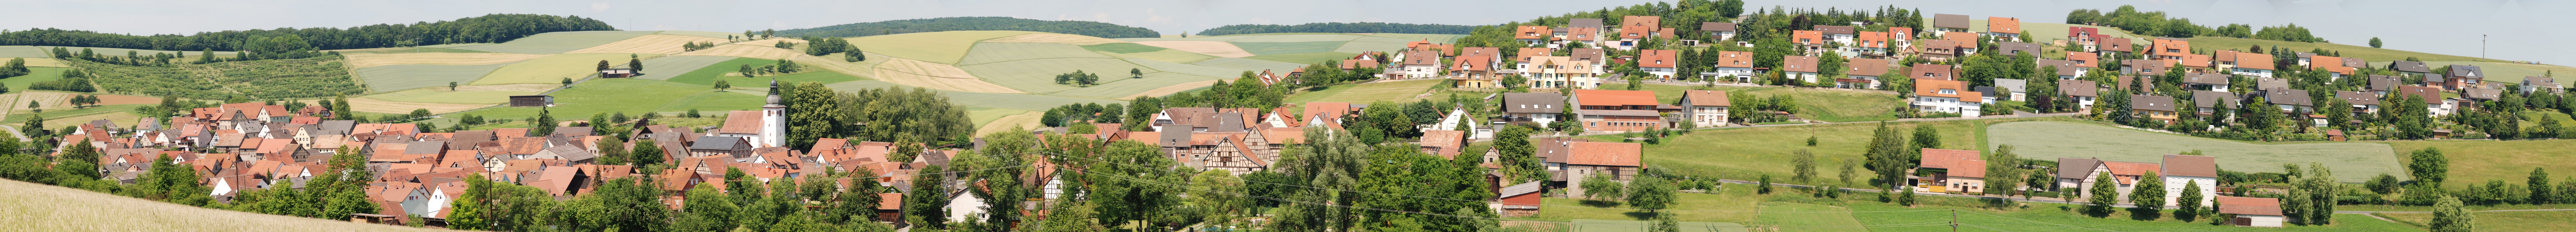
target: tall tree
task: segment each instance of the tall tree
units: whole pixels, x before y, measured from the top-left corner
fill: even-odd
[[[1807,150],[1802,149],[1793,152],[1793,180],[1802,183],[1806,183],[1813,179],[1817,173],[1816,167],[1817,163],[1815,155],[1811,152]]]
[[[802,82],[783,87],[780,93],[787,108],[787,146],[796,149],[807,149],[821,138],[841,137],[845,133],[841,132],[843,122],[837,122],[838,115],[842,113],[837,95],[828,87],[819,82]]]
[[[2089,201],[2091,210],[2098,211],[2107,211],[2112,208],[2112,205],[2117,203],[2119,193],[2112,176],[2107,172],[2102,172],[2096,178],[2096,182],[2087,190],[2085,194],[2090,194]]]
[[[2569,194],[2567,193],[2552,193],[2554,189],[2550,183],[2549,174],[2542,168],[2535,167],[2528,177],[2526,184],[2529,194],[2528,198],[2526,202],[2532,204],[2545,204],[2553,202],[2553,197],[2557,194]]]
[[[2165,202],[2166,191],[2164,188],[2163,178],[2154,171],[2148,171],[2139,178],[2134,186],[2130,196],[2130,202],[2135,205],[2135,209],[2140,210],[2161,210]]]
[[[2437,148],[2428,147],[2414,152],[2409,156],[2409,161],[2407,168],[2412,178],[2421,183],[2438,185],[2446,180],[2449,163],[2447,157]]]
[[[2434,217],[2428,226],[2431,232],[2467,232],[2474,231],[2473,221],[2475,217],[2464,209],[2464,203],[2456,197],[2443,195],[2435,205]]]

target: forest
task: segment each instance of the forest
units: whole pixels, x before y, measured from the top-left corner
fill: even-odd
[[[800,37],[814,36],[829,37],[855,37],[910,33],[950,31],[993,30],[1031,31],[1081,35],[1105,38],[1151,38],[1161,36],[1156,32],[1149,29],[1107,23],[1075,20],[1054,21],[1003,17],[946,17],[939,18],[896,20],[845,24],[810,28],[783,30],[777,31],[777,36]]]
[[[2215,27],[2204,26],[2192,23],[2189,18],[2169,17],[2163,11],[2138,11],[2134,6],[2124,5],[2109,12],[2104,12],[2098,9],[2078,9],[2070,12],[2065,23],[2072,24],[2098,23],[2101,25],[2114,27],[2141,35],[2184,38],[2199,36],[2211,36],[2304,42],[2329,42],[2311,34],[2308,29],[2292,24],[2277,26],[2266,26],[2258,28],[2244,24],[2231,24]]]
[[[261,29],[241,31],[200,32],[192,35],[166,34],[143,36],[50,28],[0,32],[0,45],[22,45],[119,48],[180,51],[243,51],[249,42],[271,37],[299,37],[321,50],[377,48],[456,43],[501,43],[535,34],[551,32],[617,30],[604,22],[590,18],[527,14],[490,14],[484,16],[461,18],[451,21],[425,22],[409,24],[381,24],[342,28],[329,27]]]
[[[1473,30],[1474,26],[1458,25],[1364,22],[1353,23],[1326,22],[1292,25],[1256,24],[1240,24],[1223,26],[1200,31],[1195,35],[1204,36],[1212,36],[1242,34],[1271,33],[1402,33],[1425,34],[1466,34]]]

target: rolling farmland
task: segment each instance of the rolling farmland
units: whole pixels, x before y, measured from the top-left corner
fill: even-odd
[[[362,97],[381,100],[401,102],[434,103],[469,104],[498,104],[507,102],[507,96],[536,94],[533,92],[509,91],[444,91],[444,89],[414,89],[375,94]]]
[[[666,80],[709,67],[719,63],[744,58],[720,56],[672,56],[652,59],[643,61],[646,68],[645,75],[634,77],[638,79],[657,80]]]
[[[0,199],[0,230],[15,231],[303,231],[436,231],[431,229],[263,214],[196,207],[49,185],[10,180],[0,180],[0,195],[12,196]]]
[[[445,47],[469,50],[510,53],[535,54],[556,54],[591,48],[609,44],[632,38],[656,33],[656,31],[574,31],[572,32],[555,32],[538,34],[498,44],[487,44]]]
[[[465,66],[499,64],[503,64],[539,58],[546,55],[505,53],[395,53],[391,54],[351,54],[345,55],[348,65],[357,68],[364,68],[391,65],[444,65]]]
[[[22,57],[26,58],[47,57],[51,57],[46,52],[48,48],[41,48],[34,46],[0,46],[0,58],[7,58]]]
[[[474,80],[471,84],[480,85],[535,83],[559,83],[562,78],[572,78],[577,79],[596,74],[595,64],[602,60],[610,60],[613,65],[629,59],[629,53],[574,53],[553,55],[503,66],[480,79]]]
[[[1035,33],[1023,31],[946,31],[942,32],[914,33],[847,38],[849,42],[863,50],[871,53],[943,64],[955,64],[968,53],[968,49],[979,41]]]
[[[661,79],[647,78],[637,78],[652,80],[666,80],[674,82],[704,85],[712,85],[714,80],[719,77],[738,72],[742,65],[760,66],[777,63],[772,60],[746,58],[722,57],[731,59],[705,65],[701,65],[701,68],[692,69],[683,73],[678,73],[666,75],[653,75],[648,72],[648,76],[660,76]],[[656,69],[653,65],[648,63],[647,69]],[[710,57],[708,56],[685,56],[689,57]],[[675,72],[679,70],[670,70]]]
[[[1013,61],[1056,58],[1109,58],[1111,57],[1086,50],[1080,46],[1069,44],[1043,43],[991,43],[978,43],[968,52],[966,57],[955,64],[970,67],[974,65]]]
[[[359,68],[355,70],[357,77],[364,81],[371,91],[382,93],[429,87],[444,87],[448,82],[471,83],[510,63],[474,65],[393,65]]]

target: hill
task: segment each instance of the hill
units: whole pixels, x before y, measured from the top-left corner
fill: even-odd
[[[159,50],[196,51],[206,50],[231,51],[254,49],[248,41],[264,39],[285,38],[307,43],[312,47],[324,50],[401,47],[413,42],[420,44],[459,43],[499,43],[546,32],[617,30],[604,22],[583,17],[524,14],[491,14],[446,21],[405,24],[381,24],[342,28],[335,27],[260,29],[239,31],[203,32],[186,35],[162,35],[142,36],[79,30],[39,29],[0,33],[0,45],[27,45],[118,48]]]
[[[1200,36],[1208,36],[1267,33],[1401,33],[1424,34],[1466,34],[1471,32],[1475,26],[1459,25],[1426,24],[1387,23],[1377,22],[1342,23],[1337,22],[1327,22],[1292,25],[1255,24],[1243,24],[1229,25],[1203,30],[1196,34]]]
[[[194,207],[55,186],[11,180],[0,180],[0,230],[11,231],[435,231],[439,230],[253,213]]]
[[[1108,38],[1144,38],[1159,37],[1157,33],[1149,29],[1099,22],[1069,20],[1055,21],[1001,17],[946,17],[939,18],[896,20],[845,24],[810,28],[782,30],[777,32],[782,36],[801,37],[805,36],[852,37],[928,32],[993,30],[1026,31],[1072,34]]]

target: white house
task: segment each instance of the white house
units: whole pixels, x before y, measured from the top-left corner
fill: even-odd
[[[1425,78],[1442,77],[1438,74],[1442,69],[1440,58],[1440,51],[1434,50],[1411,50],[1399,53],[1398,59],[1402,60],[1402,75],[1409,79],[1418,78]]]
[[[985,202],[974,194],[968,194],[962,191],[958,191],[950,193],[954,195],[945,209],[948,213],[948,221],[953,222],[976,221],[980,221],[984,220],[990,216]]]
[[[1506,122],[1515,123],[1527,123],[1541,125],[1551,123],[1559,119],[1561,113],[1565,111],[1565,99],[1562,95],[1551,93],[1502,93],[1501,100],[1499,104],[1504,114],[1503,117]]]
[[[2006,93],[1999,93],[1996,95],[2003,95],[2002,100],[2017,101],[2027,101],[2027,90],[2028,86],[2026,80],[2018,79],[2009,79],[1999,78],[1994,80],[1996,86],[1995,87]]]
[[[1982,93],[1975,92],[1966,87],[1966,82],[1960,81],[1920,79],[1916,79],[1912,104],[1918,111],[1927,112],[1957,113],[1966,118],[1975,118],[1979,116],[1982,100]]]
[[[1856,34],[1853,26],[1832,26],[1818,25],[1813,27],[1814,30],[1822,33],[1823,40],[1837,43],[1842,46],[1850,46],[1854,45]]]
[[[1805,82],[1815,82],[1820,76],[1818,71],[1819,57],[1807,56],[1784,56],[1781,66],[1780,71],[1784,72],[1784,78],[1804,81]]]
[[[1719,55],[1714,69],[1710,72],[1706,72],[1700,73],[1707,78],[1720,78],[1724,80],[1729,80],[1737,82],[1747,82],[1751,78],[1755,76],[1751,59],[1752,53],[1744,51],[1718,51]]]
[[[2181,204],[2199,204],[2206,207],[2216,195],[2217,181],[2217,168],[2214,157],[2193,155],[2166,154],[2158,173],[2163,178],[2166,195],[2164,200],[2168,206],[2177,206]],[[2184,194],[2199,194],[2202,200],[2198,202],[2176,202]],[[2183,192],[2187,187],[2197,185],[2199,192]]]
[[[1729,111],[1731,103],[1726,91],[1702,90],[1685,90],[1679,106],[1683,107],[1687,114],[1683,120],[1690,120],[1698,127],[1712,127],[1727,126]]]
[[[1640,50],[1635,66],[1639,69],[1650,74],[1649,79],[1672,80],[1676,78],[1675,76],[1680,63],[1677,59],[1678,51],[1672,50]]]

